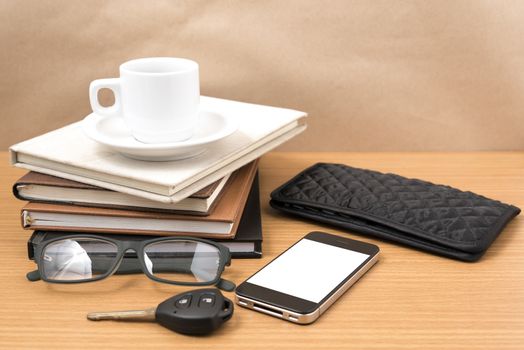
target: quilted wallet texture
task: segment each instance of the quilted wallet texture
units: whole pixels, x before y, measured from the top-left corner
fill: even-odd
[[[270,204],[274,208],[299,216],[330,224],[359,233],[367,234],[444,256],[465,261],[475,261],[480,258],[511,219],[520,213],[519,208],[469,192],[416,179],[410,179],[394,174],[385,174],[370,170],[355,168],[340,164],[318,163],[302,172],[289,181],[272,192]]]

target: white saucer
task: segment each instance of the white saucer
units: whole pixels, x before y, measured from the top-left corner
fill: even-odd
[[[223,115],[214,112],[206,111],[200,111],[197,126],[194,134],[190,139],[178,142],[150,144],[140,142],[133,137],[129,129],[122,118],[118,117],[107,117],[98,115],[94,113],[87,116],[82,122],[82,128],[85,134],[90,138],[121,153],[126,156],[134,159],[150,161],[161,161],[178,160],[197,156],[211,146],[211,144],[228,136],[238,129],[235,121]]]

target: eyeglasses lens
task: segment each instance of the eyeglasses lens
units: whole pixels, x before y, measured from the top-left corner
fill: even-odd
[[[220,252],[218,248],[212,245],[200,242],[192,241],[179,240],[175,241],[166,241],[158,242],[147,245],[144,249],[144,258],[147,269],[151,275],[164,280],[176,282],[199,282],[203,283],[213,281],[219,275],[220,257]]]
[[[44,277],[50,280],[61,281],[71,280],[80,281],[85,281],[94,279],[109,272],[114,265],[118,250],[115,244],[101,240],[93,239],[77,238],[79,239],[64,239],[51,243],[44,248],[42,259]]]

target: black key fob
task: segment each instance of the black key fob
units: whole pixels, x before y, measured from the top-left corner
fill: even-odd
[[[233,302],[229,299],[223,296],[219,290],[215,288],[210,288],[206,289],[200,289],[182,293],[168,299],[158,305],[155,315],[156,321],[163,326],[171,330],[181,333],[193,335],[202,335],[210,333],[218,328],[225,322],[231,318],[234,309]]]

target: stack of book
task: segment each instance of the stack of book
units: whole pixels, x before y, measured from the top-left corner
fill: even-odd
[[[21,210],[21,222],[24,229],[35,231],[30,239],[30,247],[48,238],[75,233],[93,233],[99,235],[125,235],[133,239],[144,237],[174,235],[201,237],[218,241],[229,247],[233,257],[260,257],[262,253],[262,234],[257,166],[259,157],[303,131],[305,127],[305,113],[287,109],[202,97],[201,101],[207,110],[212,110],[234,119],[239,127],[235,133],[215,143],[201,155],[183,160],[156,162],[132,159],[87,137],[82,131],[82,122],[75,123],[10,147],[12,164],[30,171],[13,185],[15,197],[29,202]]]
[[[221,242],[229,248],[234,257],[260,257],[262,237],[257,170],[257,162],[254,161],[231,174],[199,191],[178,203],[166,204],[124,194],[40,173],[30,172],[18,180],[13,187],[14,194],[19,199],[29,201],[21,210],[22,228],[36,231],[29,240],[35,244],[47,238],[52,238],[69,233],[91,233],[99,235],[115,234],[124,235],[180,235],[206,238]]]

